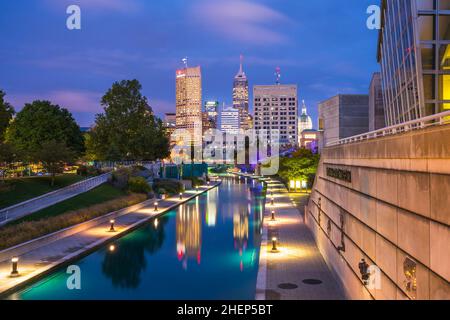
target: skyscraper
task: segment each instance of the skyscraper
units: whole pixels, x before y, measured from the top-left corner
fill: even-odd
[[[233,86],[233,107],[239,111],[239,120],[241,129],[246,130],[250,128],[249,109],[249,89],[247,76],[243,70],[243,57],[241,54],[240,61],[240,68],[237,74],[234,79]]]
[[[258,134],[262,130],[279,130],[280,140],[280,145],[296,145],[298,142],[298,112],[297,89],[297,85],[285,85],[277,84],[275,85],[256,85],[253,89],[255,116],[254,114],[254,128]]]
[[[190,68],[186,67],[176,71],[176,129],[185,129],[190,133],[192,142],[200,145],[202,136],[202,90],[201,67],[196,67]]]
[[[427,1],[423,0],[398,0],[392,1],[382,0],[382,27],[379,34],[378,57],[382,71],[381,75],[386,116],[386,124],[389,126],[417,119],[425,116],[450,110],[450,17],[448,13],[450,9],[450,1],[446,0]]]
[[[379,72],[373,74],[369,89],[369,131],[374,131],[385,127],[385,117],[383,99],[381,81],[381,76]]]
[[[216,129],[218,125],[218,118],[219,102],[217,101],[206,101],[205,104],[205,109],[204,111],[206,115],[207,120],[209,123],[210,128],[212,128]]]
[[[238,134],[240,130],[240,123],[239,118],[240,114],[238,109],[232,106],[228,107],[224,107],[221,112],[221,120],[220,118],[221,126],[221,130],[223,133],[232,134]]]

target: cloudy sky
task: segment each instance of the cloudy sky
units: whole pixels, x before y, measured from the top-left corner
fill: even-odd
[[[240,53],[244,55],[245,63],[244,67],[251,85],[275,83],[274,70],[279,66],[282,71],[282,84],[299,84],[299,98],[305,99],[316,125],[317,103],[339,93],[367,93],[371,74],[379,68],[376,61],[377,32],[366,28],[367,6],[377,4],[378,0],[169,0],[16,0],[0,2],[0,86],[7,94],[7,99],[19,111],[24,103],[39,99],[47,99],[69,109],[82,127],[93,124],[95,114],[103,111],[98,101],[114,81],[137,78],[143,84],[143,91],[157,115],[175,110],[175,70],[182,66],[181,58],[189,56],[189,65],[202,65],[204,100],[215,99],[230,104],[233,77],[238,70]],[[66,8],[72,4],[80,5],[82,12],[82,29],[70,31],[66,28]]]

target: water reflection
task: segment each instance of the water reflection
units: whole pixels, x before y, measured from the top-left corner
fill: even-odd
[[[123,288],[137,288],[140,283],[140,274],[147,268],[147,261],[145,255],[145,251],[152,255],[161,248],[165,239],[164,227],[168,220],[167,216],[158,219],[158,228],[155,228],[153,224],[147,226],[139,231],[131,238],[126,237],[121,241],[119,246],[115,244],[110,246],[105,252],[102,264],[102,271],[105,276],[110,279],[114,287]],[[114,250],[110,249],[114,246]]]
[[[198,200],[194,205],[188,205],[179,207],[176,218],[176,247],[178,259],[182,262],[183,269],[187,269],[188,261],[193,258],[197,260],[197,264],[201,264],[201,237],[202,223]]]

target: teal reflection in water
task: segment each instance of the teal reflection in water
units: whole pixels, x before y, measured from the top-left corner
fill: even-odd
[[[108,245],[72,264],[78,265],[81,269],[81,290],[68,290],[66,284],[68,276],[65,267],[10,297],[14,299],[207,299],[254,299],[259,256],[261,221],[264,202],[259,185],[246,184],[244,180],[226,179],[221,186],[158,218],[157,224],[152,221],[114,243],[114,250]]]

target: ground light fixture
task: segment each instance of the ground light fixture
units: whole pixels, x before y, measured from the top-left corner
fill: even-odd
[[[272,252],[276,252],[278,251],[277,246],[277,239],[278,238],[274,237],[272,239]]]
[[[110,227],[109,231],[111,232],[115,232],[115,221],[116,220],[112,219],[110,221]]]
[[[271,212],[271,221],[275,221],[275,212],[273,209]]]
[[[154,211],[158,211],[158,203],[156,200],[154,203]]]
[[[184,199],[183,198],[183,193],[180,192],[179,197],[180,200]]]
[[[18,257],[14,257],[11,259],[12,267],[11,276],[14,277],[15,277],[19,276],[18,267],[18,261],[19,261]]]
[[[271,204],[273,207],[274,203],[274,198],[272,196],[271,200]]]

